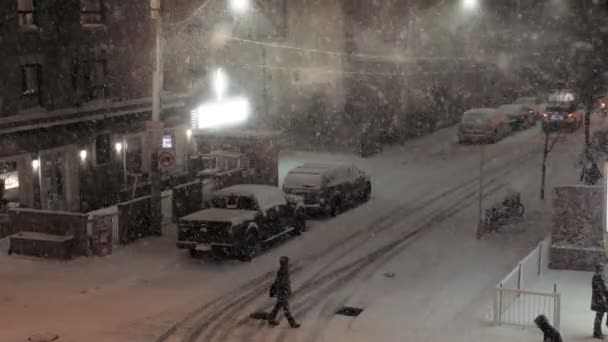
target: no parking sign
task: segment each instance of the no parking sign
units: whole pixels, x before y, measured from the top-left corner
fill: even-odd
[[[164,168],[169,168],[173,166],[175,162],[175,157],[172,151],[163,151],[159,154],[159,158],[158,158],[160,166]]]

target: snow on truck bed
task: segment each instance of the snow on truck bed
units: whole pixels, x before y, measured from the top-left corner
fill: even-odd
[[[279,205],[283,205],[287,203],[285,195],[282,190],[277,187],[267,185],[247,184],[241,184],[219,190],[215,192],[214,196],[222,197],[223,196],[246,196],[255,198],[261,210],[265,211],[271,208]]]
[[[304,164],[293,169],[288,173],[284,181],[283,186],[286,188],[296,189],[315,188],[321,187],[323,182],[325,182],[330,186],[349,180],[349,171],[352,166],[345,164]]]
[[[238,224],[249,220],[253,220],[257,214],[255,211],[243,210],[239,210],[216,208],[210,208],[193,213],[182,218],[179,220],[185,221],[228,222],[232,224]]]

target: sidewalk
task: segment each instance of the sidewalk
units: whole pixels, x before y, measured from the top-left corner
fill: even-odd
[[[552,292],[555,283],[557,286],[557,290],[561,295],[561,325],[560,330],[565,340],[570,341],[589,341],[593,340],[591,337],[595,313],[590,310],[591,300],[591,281],[593,272],[567,271],[548,270],[544,272],[542,277],[537,283],[530,287],[530,291],[548,292]],[[604,332],[608,331],[604,324]]]

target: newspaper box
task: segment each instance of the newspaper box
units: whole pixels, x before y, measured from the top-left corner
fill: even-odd
[[[95,216],[93,220],[92,231],[92,251],[94,255],[99,256],[104,256],[108,255],[112,253],[112,216]]]

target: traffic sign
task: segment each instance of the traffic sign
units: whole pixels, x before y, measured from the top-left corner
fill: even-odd
[[[175,158],[174,154],[170,151],[162,151],[159,155],[159,163],[162,167],[167,168],[171,167],[173,166],[175,162]]]

